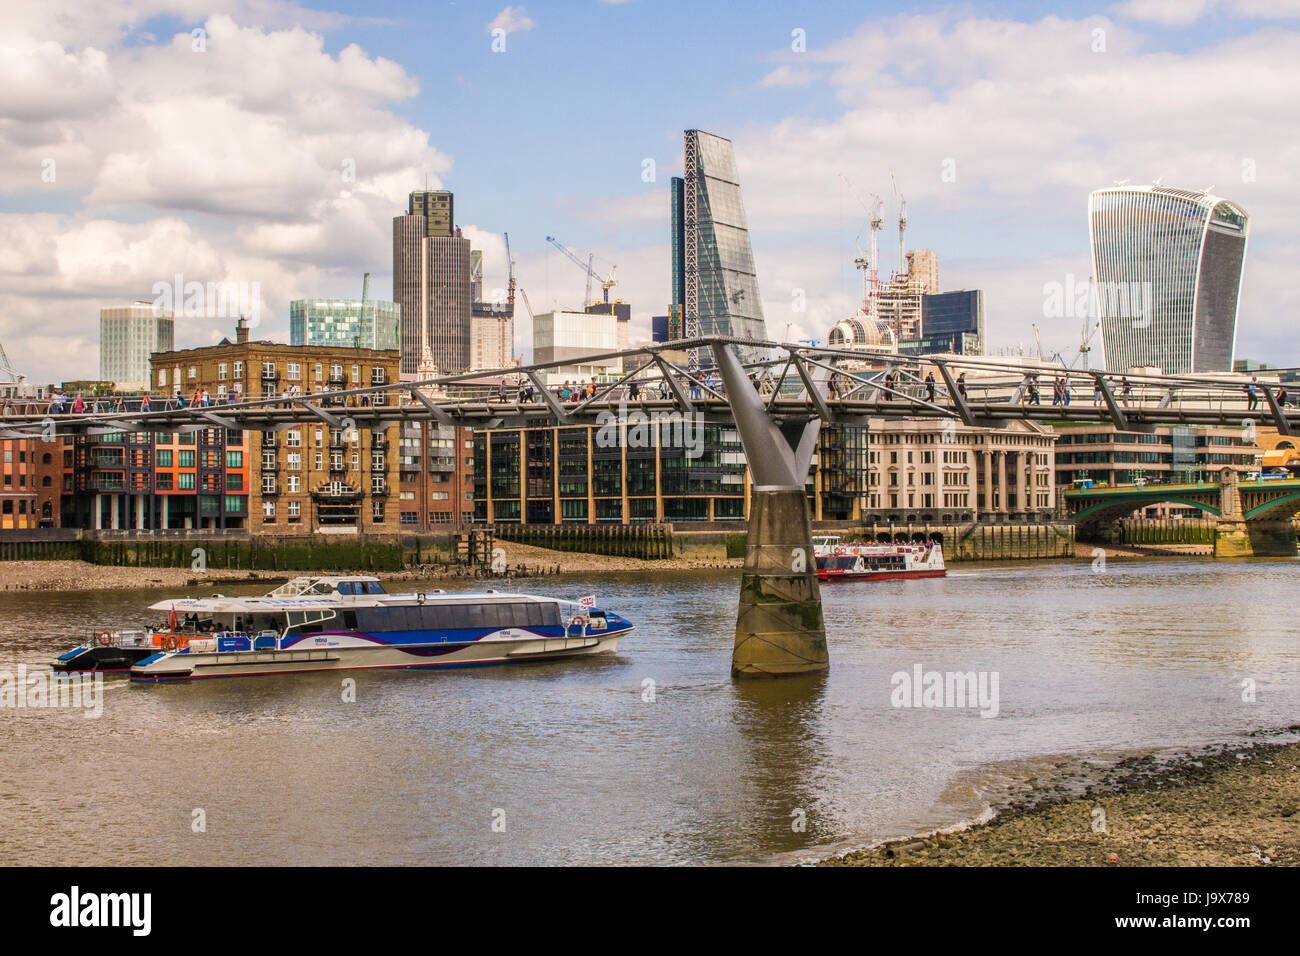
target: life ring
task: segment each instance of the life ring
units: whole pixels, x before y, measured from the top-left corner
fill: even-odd
[[[176,635],[167,635],[163,640],[163,649],[170,651],[177,649],[178,641]]]
[[[109,646],[112,641],[112,633],[106,630],[100,632],[97,636],[97,641],[100,646]]]
[[[570,622],[570,626],[582,628],[586,626],[587,620],[585,616],[579,614],[573,617]]]

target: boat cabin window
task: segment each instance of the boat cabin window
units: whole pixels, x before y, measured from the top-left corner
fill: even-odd
[[[359,631],[367,633],[401,631],[560,626],[562,622],[558,607],[555,603],[535,602],[496,602],[480,604],[445,603],[441,602],[425,605],[391,605],[373,608],[359,608],[344,613],[345,624],[349,614],[355,614]]]

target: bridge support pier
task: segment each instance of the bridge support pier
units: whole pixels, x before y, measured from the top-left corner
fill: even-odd
[[[765,404],[729,346],[715,343],[712,347],[753,479],[746,553],[736,625],[731,671],[734,678],[777,678],[828,670],[829,662],[808,506],[804,485],[820,429],[820,419],[787,423],[780,427],[768,416]],[[819,388],[820,381],[809,376],[808,387]]]
[[[1295,526],[1289,517],[1284,519],[1257,519],[1249,521],[1238,519],[1221,519],[1215,524],[1214,545],[1214,556],[1230,558],[1275,556],[1280,557],[1296,556],[1297,552],[1297,538]]]
[[[807,502],[803,489],[755,487],[753,491],[731,670],[733,677],[779,677],[828,669],[829,662]]]

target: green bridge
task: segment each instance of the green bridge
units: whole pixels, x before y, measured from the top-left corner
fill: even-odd
[[[1293,518],[1300,509],[1300,478],[1243,481],[1233,469],[1222,469],[1219,482],[1106,486],[1087,489],[1061,489],[1058,494],[1058,516],[1075,520],[1080,537],[1109,538],[1122,518],[1143,507],[1165,503],[1195,507],[1214,519],[1214,555],[1225,557],[1262,556],[1287,556],[1297,554],[1297,535]]]

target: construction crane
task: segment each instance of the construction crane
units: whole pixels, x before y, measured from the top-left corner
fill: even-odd
[[[899,200],[898,226],[899,234],[899,266],[898,273],[900,277],[906,274],[905,243],[905,234],[907,222],[906,201],[897,188],[892,169],[890,172],[891,184],[894,194]]]
[[[508,266],[508,294],[507,301],[511,315],[513,315],[515,299],[516,284],[514,268],[515,266],[515,260],[511,253],[509,243],[508,232],[503,234],[505,242],[506,254]]]
[[[546,240],[584,271],[587,279],[584,297],[584,310],[592,304],[591,293],[591,283],[593,278],[601,284],[604,303],[609,304],[609,289],[618,283],[615,277],[616,265],[612,265],[608,275],[602,279],[594,269],[594,253],[590,254],[585,264],[578,254],[551,236],[547,236]]]
[[[865,313],[874,317],[876,309],[875,304],[879,289],[878,268],[878,234],[883,222],[881,215],[882,201],[878,195],[872,194],[873,203],[868,205],[844,174],[840,173],[841,178],[867,213],[870,232],[870,248],[869,257],[864,257],[859,243],[855,237],[855,247],[859,256],[853,260],[855,266],[863,271],[863,308]]]

